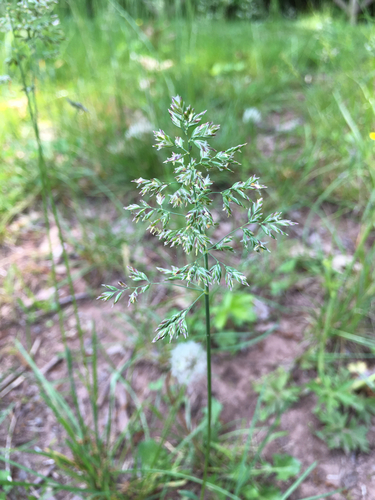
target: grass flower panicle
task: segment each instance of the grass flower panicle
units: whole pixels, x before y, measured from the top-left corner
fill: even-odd
[[[124,208],[132,213],[134,222],[148,221],[148,229],[169,247],[180,246],[186,254],[195,254],[196,258],[191,263],[180,268],[173,266],[169,269],[157,268],[165,277],[164,283],[179,281],[178,285],[201,292],[200,296],[185,309],[162,321],[157,328],[154,342],[167,337],[171,340],[181,335],[187,336],[186,316],[197,300],[210,292],[206,288],[223,280],[230,290],[234,287],[234,281],[247,286],[246,275],[220,261],[215,255],[233,251],[233,231],[218,241],[213,241],[213,229],[221,223],[215,220],[210,210],[214,200],[211,188],[213,182],[207,172],[215,169],[232,171],[231,167],[240,163],[234,158],[244,145],[242,144],[220,152],[215,151],[207,141],[215,136],[220,127],[210,122],[200,123],[206,111],[197,114],[191,106],[185,104],[181,97],[173,97],[169,113],[173,124],[181,130],[183,137],[170,137],[162,130],[154,131],[157,149],[175,149],[164,163],[171,163],[174,169],[176,182],[164,182],[156,178],[149,180],[141,177],[134,180],[142,197],[146,195],[156,200],[153,205],[143,199],[138,203],[130,205]],[[277,212],[263,218],[262,212],[263,200],[260,196],[255,202],[251,200],[249,193],[257,194],[266,187],[258,182],[258,177],[252,175],[249,179],[235,183],[227,189],[219,193],[222,199],[222,208],[227,216],[231,216],[233,204],[248,209],[247,221],[239,228],[242,232],[241,242],[246,251],[257,251],[268,250],[266,242],[260,240],[253,230],[253,225],[257,224],[263,234],[275,238],[275,234],[286,234],[281,228],[295,223],[281,218],[281,213]],[[144,273],[130,267],[130,280],[142,283],[132,287],[122,283],[120,288],[110,285],[103,285],[108,289],[100,295],[99,299],[106,301],[114,299],[116,304],[125,292],[130,291],[129,305],[135,303],[140,294],[148,290],[153,284]],[[184,217],[185,224],[180,225]],[[207,263],[202,263],[202,256]],[[210,259],[212,264],[208,265]]]

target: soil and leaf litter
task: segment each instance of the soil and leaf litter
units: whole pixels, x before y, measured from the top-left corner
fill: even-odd
[[[43,103],[44,82],[35,75],[52,62],[39,52],[45,42],[53,42],[48,54],[53,57],[61,35],[58,19],[50,17],[53,2],[23,2],[11,29],[21,32],[13,41],[13,89],[18,83],[17,71],[24,68],[26,80],[20,87],[30,101],[30,116],[38,144],[35,169],[48,219],[38,209],[38,193],[30,199],[40,212],[17,218],[11,230],[15,236],[4,243],[4,297],[5,324],[1,339],[1,439],[4,467],[0,477],[4,498],[43,497],[168,498],[226,498],[272,499],[313,497],[340,490],[333,498],[373,498],[373,389],[371,307],[373,284],[373,254],[372,183],[370,150],[350,114],[351,103],[335,90],[334,102],[350,132],[337,144],[331,104],[319,91],[310,112],[324,118],[316,131],[305,125],[306,148],[295,162],[296,148],[302,147],[295,124],[304,122],[285,112],[286,124],[279,125],[281,96],[273,113],[275,123],[264,125],[259,111],[245,114],[254,120],[248,130],[259,137],[248,146],[259,162],[249,166],[257,173],[246,182],[232,183],[232,175],[252,171],[235,163],[236,148],[215,152],[206,141],[219,130],[211,123],[200,125],[193,110],[176,97],[172,104],[172,122],[181,128],[184,137],[173,140],[162,131],[156,132],[157,150],[174,150],[165,164],[164,181],[137,179],[141,195],[153,195],[156,203],[135,201],[127,207],[136,219],[149,221],[150,231],[160,238],[160,249],[136,230],[130,233],[130,220],[111,209],[122,205],[117,198],[126,184],[109,184],[96,164],[91,172],[64,164],[72,178],[81,182],[83,170],[96,190],[110,199],[103,210],[92,197],[78,199],[71,180],[55,167],[49,156],[55,147],[58,163],[67,154],[65,145],[49,143],[35,104]],[[269,221],[261,215],[258,175],[267,182],[271,196],[263,202],[285,207],[285,199],[313,200],[310,215],[303,205],[288,209],[291,218],[300,222],[290,230],[290,246],[281,238],[271,255],[248,253],[267,246],[255,228],[263,225],[263,233],[278,232],[280,215],[274,213]],[[120,254],[129,272],[117,288],[109,285],[102,298],[117,301],[128,291],[133,305],[129,312],[93,302],[99,281],[89,270],[110,268]],[[240,65],[215,65],[200,81],[221,96],[214,107],[221,117],[230,104],[217,105],[231,89],[233,74],[242,81]],[[267,75],[274,35],[272,26],[264,48],[256,25],[251,25],[257,70]],[[326,74],[336,70],[331,26],[308,43],[321,47]],[[104,121],[95,121],[92,107],[82,98],[87,113],[78,107],[74,120],[88,128],[98,124],[98,135],[92,127],[85,139],[104,136]],[[209,400],[203,373],[210,365],[202,359],[202,346],[211,330],[213,385]],[[311,61],[311,56],[296,58],[298,43],[277,58],[293,69],[293,85],[300,85],[295,65]],[[362,194],[356,206],[355,221],[345,208],[362,185]],[[137,30],[119,5],[111,25],[125,22]],[[32,36],[24,36],[24,15],[34,14]],[[226,114],[223,131],[245,129]],[[155,83],[172,84],[159,63]],[[140,165],[151,142],[147,134],[140,142]],[[120,219],[125,220],[126,244],[114,231]],[[335,150],[349,170],[335,178],[338,165]],[[173,343],[152,342],[151,330],[157,328],[156,337],[172,338]],[[249,284],[246,290],[223,291],[226,286]],[[212,328],[206,329],[207,308],[211,304]],[[155,90],[150,77],[148,101],[151,107]],[[337,145],[327,149],[326,165],[320,163],[324,145]],[[341,186],[352,187],[343,205]],[[65,210],[67,188],[74,203]],[[56,267],[57,287],[51,279],[51,265]],[[173,338],[189,329],[189,340]],[[165,280],[154,279],[158,267]],[[273,79],[282,87],[282,72]],[[225,175],[230,161],[235,174]],[[88,150],[78,160],[89,162]],[[170,179],[170,170],[175,169],[176,184]],[[117,269],[104,282],[114,282]],[[350,154],[347,159],[342,145],[348,144]],[[350,72],[350,58],[341,61]],[[129,130],[128,148],[135,146]],[[94,228],[86,213],[99,222]],[[366,83],[360,82],[361,91],[366,95]],[[211,193],[213,180],[220,190]],[[49,253],[48,240],[57,248]],[[118,92],[116,102],[121,106],[122,95]],[[42,25],[34,15],[44,16]],[[70,63],[80,55],[76,49]],[[101,43],[99,36],[88,43]],[[267,85],[254,84],[267,92]]]

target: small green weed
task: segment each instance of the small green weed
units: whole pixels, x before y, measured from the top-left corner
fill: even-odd
[[[254,383],[255,390],[260,394],[263,392],[262,401],[262,407],[260,413],[260,419],[265,420],[275,414],[279,415],[293,404],[298,401],[301,392],[301,388],[297,386],[289,385],[290,379],[290,373],[281,367],[275,371],[264,377],[262,381]]]
[[[213,338],[215,343],[220,349],[235,352],[245,342],[252,336],[251,333],[241,331],[244,325],[253,323],[258,319],[254,307],[254,297],[250,294],[235,292],[233,293],[225,293],[220,303],[220,306],[215,306],[211,309],[214,315],[213,325],[217,331]]]
[[[324,427],[315,433],[331,448],[341,448],[347,453],[359,450],[365,452],[369,452],[369,443],[367,437],[368,430],[375,412],[375,399],[355,390],[356,385],[349,371],[343,367],[336,371],[330,368],[324,376],[308,383],[307,387],[317,395],[317,405],[314,412]]]
[[[375,398],[367,396],[361,389],[367,385],[366,379],[354,380],[348,369],[341,367],[338,371],[330,364],[325,375],[309,382],[303,386],[290,385],[290,374],[285,369],[281,368],[263,378],[261,382],[254,384],[255,390],[262,395],[262,406],[260,412],[260,420],[264,420],[273,415],[278,415],[287,410],[291,405],[299,400],[300,396],[308,391],[316,394],[317,400],[314,412],[322,424],[322,428],[316,431],[316,435],[327,443],[328,447],[334,449],[341,449],[348,453],[355,451],[368,452],[370,448],[367,436],[371,423],[375,414]],[[373,382],[369,381],[370,387]]]
[[[316,435],[326,443],[330,449],[343,449],[347,454],[360,451],[365,453],[370,451],[368,437],[367,439],[368,427],[362,424],[360,419],[337,411],[333,411],[330,413],[319,412],[319,419],[324,426],[321,430],[316,431]]]
[[[221,301],[220,306],[214,306],[212,309],[214,316],[213,324],[216,329],[220,331],[231,322],[235,327],[239,327],[246,323],[251,323],[256,321],[257,317],[256,313],[254,309],[253,296],[249,294],[241,293],[225,293]]]

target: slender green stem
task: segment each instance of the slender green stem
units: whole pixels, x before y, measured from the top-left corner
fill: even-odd
[[[189,290],[202,291],[204,292],[203,288],[197,287],[197,288],[181,285],[180,285],[166,281],[164,282],[148,282],[149,285],[164,285],[169,284],[172,286],[180,287]],[[128,290],[133,290],[141,287],[139,286],[129,286],[125,289]]]
[[[50,223],[48,217],[48,199],[50,202],[53,216],[58,232],[59,239],[61,244],[63,260],[67,271],[67,278],[72,299],[75,318],[80,341],[81,352],[82,352],[84,366],[88,369],[83,340],[83,333],[79,317],[77,304],[71,272],[60,221],[58,214],[56,205],[53,198],[44,153],[43,145],[40,136],[38,118],[38,110],[35,89],[35,73],[33,69],[30,70],[32,81],[30,91],[27,86],[27,78],[24,68],[17,52],[16,51],[17,62],[20,72],[22,82],[27,99],[29,113],[37,145],[38,153],[38,163],[40,175],[42,182],[42,194],[44,215],[49,243],[52,275],[55,291],[55,298],[59,313],[59,318],[60,328],[63,338],[65,337],[65,330],[63,324],[63,317],[59,305],[58,286],[50,236]],[[14,34],[13,23],[11,25]]]
[[[330,298],[329,303],[327,309],[323,332],[322,332],[320,340],[319,352],[318,357],[318,373],[320,377],[324,377],[324,372],[325,358],[324,360],[326,350],[326,346],[330,330],[332,326],[332,319],[334,308],[336,304],[337,292],[332,290],[330,293]]]
[[[42,190],[41,191],[44,216],[49,247],[49,255],[51,262],[52,279],[54,284],[55,294],[55,298],[58,314],[60,330],[65,345],[65,330],[63,322],[63,318],[61,308],[59,303],[58,286],[52,249],[52,243],[50,233],[50,224],[48,216],[48,191],[44,161],[43,151],[39,134],[38,123],[37,109],[35,105],[35,93],[31,90],[29,88],[25,71],[18,52],[18,47],[16,47],[15,53],[23,87],[27,100],[28,110],[38,147],[38,164],[42,186]],[[13,35],[15,32],[11,17],[9,19]]]
[[[207,437],[205,455],[204,471],[203,480],[200,499],[203,500],[204,496],[207,479],[207,474],[210,454],[211,432],[212,406],[211,373],[211,348],[210,325],[209,285],[205,285],[205,304],[206,326],[206,341],[207,363],[207,394],[208,398],[207,403]],[[207,271],[209,270],[208,265],[208,254],[204,253],[204,259],[205,267]]]
[[[207,252],[211,250],[222,241],[227,237],[231,235],[240,229],[241,229],[247,225],[249,224],[247,223],[244,224],[234,229],[228,233],[223,237],[215,243],[210,247],[207,250]]]
[[[155,285],[160,285],[171,284],[171,286],[174,286],[184,288],[188,290],[203,291],[203,289],[199,287],[191,287],[177,284],[165,281],[166,282],[153,282],[150,284]],[[136,287],[128,287],[131,288],[138,288]]]
[[[27,73],[25,69],[20,56],[15,27],[10,15],[9,20],[11,28],[15,41],[15,55],[20,74],[24,92],[26,96],[28,109],[31,122],[33,129],[38,151],[38,165],[42,187],[42,194],[43,210],[49,247],[49,254],[51,262],[51,269],[58,315],[60,330],[63,342],[68,354],[66,336],[63,313],[59,303],[58,284],[54,259],[53,255],[50,228],[50,223],[48,215],[50,201],[53,217],[58,231],[59,239],[61,244],[63,257],[67,273],[67,277],[71,294],[73,298],[73,305],[77,328],[79,335],[83,362],[86,368],[86,379],[87,387],[89,387],[88,380],[89,372],[86,357],[84,352],[83,333],[78,314],[78,310],[68,258],[56,205],[55,205],[49,180],[47,167],[45,159],[43,146],[39,130],[38,109],[35,89],[36,87],[36,75],[32,58],[30,60],[30,66]],[[77,401],[76,409],[80,423],[81,429],[84,433],[86,428]],[[75,396],[74,390],[71,395]],[[29,42],[31,41],[29,33]],[[28,86],[28,77],[30,82]]]
[[[162,208],[164,212],[168,212],[170,214],[182,217],[185,217],[185,215],[183,214],[170,211],[163,208]]]

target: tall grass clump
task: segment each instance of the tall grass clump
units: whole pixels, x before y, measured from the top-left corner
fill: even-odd
[[[171,341],[181,335],[186,338],[188,331],[186,317],[196,302],[204,297],[205,308],[208,400],[207,411],[207,436],[201,500],[204,496],[210,453],[212,408],[211,369],[210,290],[214,284],[220,285],[223,279],[227,287],[232,291],[235,282],[248,286],[247,278],[242,272],[222,262],[220,254],[234,252],[233,241],[237,233],[241,232],[243,251],[268,251],[267,244],[259,239],[261,234],[275,238],[275,234],[285,234],[281,227],[293,225],[291,221],[282,219],[280,211],[264,217],[262,210],[263,199],[258,194],[266,187],[258,182],[259,178],[253,175],[245,181],[237,181],[227,189],[217,192],[212,189],[214,183],[207,171],[231,171],[232,165],[238,165],[235,156],[245,144],[235,146],[224,151],[216,152],[207,142],[221,127],[210,122],[200,123],[206,111],[198,113],[179,96],[173,98],[169,113],[173,124],[181,130],[182,137],[178,136],[173,139],[162,130],[154,132],[157,149],[174,149],[165,163],[172,164],[175,182],[164,182],[156,178],[148,180],[141,177],[135,181],[143,197],[147,194],[156,199],[153,205],[142,199],[139,204],[132,204],[125,208],[134,215],[134,221],[149,221],[148,230],[171,247],[181,247],[184,253],[192,256],[190,263],[181,267],[157,268],[165,277],[164,283],[173,282],[177,286],[196,292],[197,296],[190,305],[160,323],[153,342],[167,338]],[[113,299],[116,304],[125,292],[129,291],[129,304],[135,303],[139,295],[147,291],[152,285],[159,284],[151,281],[145,273],[129,266],[130,278],[136,284],[133,287],[119,281],[120,288],[110,285],[103,285],[108,289],[98,298],[107,301]],[[219,239],[215,238],[215,231],[220,225],[220,221],[215,220],[212,211],[219,202],[226,216],[231,216],[234,204],[247,210],[247,216],[243,224]],[[250,198],[249,193],[258,195],[256,201]],[[256,226],[261,232],[254,233]]]
[[[57,0],[25,0],[21,2],[6,2],[5,7],[5,14],[0,20],[0,29],[11,34],[11,40],[9,56],[6,62],[10,67],[14,67],[18,71],[24,93],[27,100],[27,109],[34,133],[37,149],[38,172],[41,184],[44,220],[49,243],[52,276],[55,292],[55,300],[58,308],[60,329],[63,339],[65,339],[62,310],[59,306],[58,285],[50,235],[50,212],[58,230],[58,234],[61,245],[64,263],[66,268],[69,287],[73,300],[76,324],[80,335],[81,347],[83,352],[83,340],[68,257],[65,247],[61,223],[57,207],[53,196],[47,162],[40,131],[37,93],[38,77],[37,67],[40,60],[51,60],[58,54],[59,45],[63,39],[63,34],[60,28],[60,20],[54,12]]]

